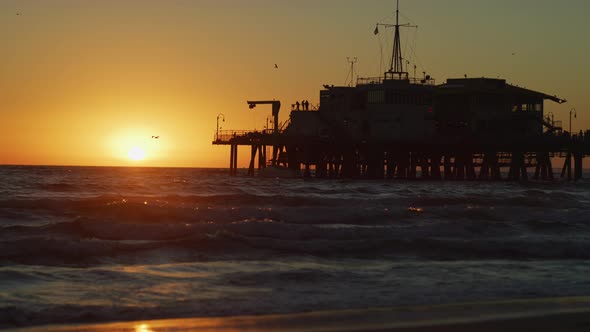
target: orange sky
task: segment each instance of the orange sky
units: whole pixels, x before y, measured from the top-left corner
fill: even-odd
[[[394,2],[389,0],[360,1],[346,0],[299,1],[275,0],[163,0],[159,1],[3,0],[0,4],[0,41],[0,111],[1,117],[0,164],[125,165],[206,167],[227,167],[229,148],[212,146],[216,115],[225,114],[224,129],[261,129],[271,109],[261,106],[251,111],[244,102],[248,99],[277,99],[283,102],[281,120],[287,119],[289,104],[305,98],[316,104],[322,84],[344,84],[348,70],[346,57],[358,56],[357,72],[362,76],[378,76],[380,72],[381,47],[385,48],[383,61],[389,56],[390,41],[385,31],[376,37],[372,33],[376,22],[392,22]],[[590,10],[590,1],[568,0],[565,5],[547,0],[500,1],[466,0],[401,0],[403,19],[419,25],[419,29],[404,31],[402,37],[405,56],[433,75],[441,83],[448,77],[474,76],[501,77],[512,83],[569,99],[565,105],[548,104],[547,110],[567,124],[569,110],[574,106],[578,114],[573,129],[590,128],[590,97],[586,90],[590,80],[590,45],[586,41],[590,25],[585,16]],[[147,152],[145,161],[131,161],[126,152],[138,145]],[[247,163],[243,148],[240,165]],[[415,47],[417,56],[407,50]]]

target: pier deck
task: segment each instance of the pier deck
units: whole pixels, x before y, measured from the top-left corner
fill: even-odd
[[[529,178],[549,180],[554,178],[552,159],[560,158],[564,160],[559,177],[570,179],[580,179],[582,175],[582,162],[584,157],[590,155],[590,134],[576,135],[547,133],[541,136],[517,142],[511,141],[487,140],[479,137],[468,140],[462,138],[450,138],[427,141],[363,141],[357,142],[340,138],[315,136],[292,136],[287,133],[270,129],[261,131],[219,131],[211,144],[230,146],[230,175],[237,175],[237,157],[238,146],[249,146],[251,151],[248,175],[255,175],[255,169],[260,170],[268,166],[288,168],[296,174],[326,178],[388,178],[411,179],[421,178],[443,180],[525,180]],[[273,154],[267,159],[267,152],[271,148]],[[529,176],[529,168],[535,169]],[[509,174],[504,179],[502,174]]]

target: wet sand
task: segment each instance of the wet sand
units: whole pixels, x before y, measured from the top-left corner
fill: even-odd
[[[361,332],[410,331],[414,332],[429,331],[551,331],[590,331],[590,297],[569,297],[563,298],[468,303],[445,305],[330,311],[277,315],[202,318],[193,318],[154,320],[82,325],[58,325],[12,330],[37,332],[48,331],[66,332],[79,331],[103,332],[112,331],[156,332],[161,331],[259,331],[263,332],[294,331],[348,331]]]

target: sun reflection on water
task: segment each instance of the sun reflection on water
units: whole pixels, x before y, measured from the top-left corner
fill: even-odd
[[[153,332],[155,331],[151,330],[148,324],[141,324],[136,326],[135,327],[135,332]]]

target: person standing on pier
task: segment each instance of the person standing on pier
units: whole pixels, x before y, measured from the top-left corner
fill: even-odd
[[[295,103],[296,106],[296,110],[299,111],[300,109],[300,105],[299,101],[296,101],[296,105]]]

